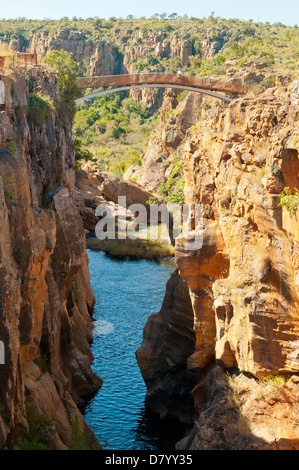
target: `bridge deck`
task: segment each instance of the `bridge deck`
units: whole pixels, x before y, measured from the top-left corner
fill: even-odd
[[[172,85],[212,91],[233,94],[243,95],[248,91],[248,87],[236,81],[225,81],[220,79],[207,77],[192,77],[175,74],[152,73],[148,74],[137,74],[115,75],[92,77],[81,77],[77,79],[76,84],[79,89],[93,88],[121,87],[139,85],[155,85],[155,84],[171,86]]]

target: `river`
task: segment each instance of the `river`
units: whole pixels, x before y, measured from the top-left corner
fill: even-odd
[[[83,411],[84,417],[104,449],[119,450],[172,450],[176,442],[186,434],[186,426],[167,418],[161,420],[144,405],[146,390],[135,356],[135,352],[142,342],[143,329],[149,315],[160,310],[165,292],[166,284],[176,266],[172,260],[162,260],[158,262],[143,260],[122,260],[112,259],[102,252],[88,250],[91,284],[96,297],[96,303],[94,313],[94,322],[92,351],[94,355],[93,369],[104,381],[103,385],[96,395],[88,401]]]

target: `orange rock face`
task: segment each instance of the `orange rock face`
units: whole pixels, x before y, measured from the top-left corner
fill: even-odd
[[[90,349],[92,321],[91,315],[95,299],[90,285],[83,223],[73,198],[74,184],[74,152],[70,128],[63,130],[56,111],[52,111],[42,124],[38,125],[25,113],[18,114],[17,109],[28,101],[28,93],[33,91],[23,77],[15,74],[13,78],[2,76],[7,96],[6,109],[0,112],[1,127],[0,179],[0,337],[5,347],[5,364],[0,364],[0,449],[8,449],[17,445],[17,438],[25,440],[30,418],[40,416],[51,420],[55,429],[55,437],[51,448],[69,448],[72,425],[77,416],[82,432],[91,433],[76,405],[81,397],[97,390],[102,382],[91,370],[92,354]],[[44,72],[37,69],[32,71],[31,84],[53,99],[57,94],[57,81],[45,80]],[[11,99],[13,87],[16,98]]]
[[[215,225],[214,236],[219,232],[222,243],[216,251],[219,255],[225,253],[223,260],[219,260],[213,273],[205,273],[210,277],[216,324],[215,358],[227,367],[237,366],[241,371],[251,373],[257,377],[269,373],[298,372],[297,360],[293,361],[295,353],[298,330],[298,299],[294,281],[295,266],[290,253],[296,248],[296,243],[283,232],[273,210],[281,211],[278,205],[279,199],[269,201],[272,195],[278,194],[292,177],[293,183],[298,182],[298,175],[290,169],[295,168],[298,155],[289,136],[296,132],[296,125],[292,120],[296,109],[289,107],[283,123],[277,120],[282,105],[281,101],[288,100],[288,96],[273,91],[251,100],[238,100],[221,113],[218,122],[212,120],[199,124],[195,139],[188,145],[185,160],[187,198],[192,192],[192,199],[203,204],[213,216],[210,225]],[[203,255],[198,259],[204,273],[206,264]],[[206,310],[198,306],[199,320]],[[225,264],[224,259],[229,260],[229,269]],[[195,277],[200,286],[198,278],[196,267]],[[264,154],[264,167],[260,162]],[[181,273],[184,279],[184,268]]]
[[[279,204],[281,191],[287,186],[294,190],[298,187],[298,134],[298,96],[294,97],[294,83],[287,88],[272,88],[257,96],[240,98],[229,105],[219,105],[203,101],[201,117],[187,134],[183,159],[185,178],[185,202],[202,204],[204,215],[202,230],[203,242],[201,249],[189,251],[183,247],[187,233],[183,233],[176,241],[176,261],[180,278],[188,285],[193,314],[193,328],[195,335],[195,349],[186,360],[186,370],[196,372],[198,379],[193,391],[196,411],[199,417],[190,435],[178,444],[178,449],[214,449],[218,448],[241,449],[297,449],[299,440],[298,426],[297,385],[299,374],[299,345],[298,248],[296,219],[288,214],[283,215]],[[236,417],[229,422],[227,418],[231,414]]]

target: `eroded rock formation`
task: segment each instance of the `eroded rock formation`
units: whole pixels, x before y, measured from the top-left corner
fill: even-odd
[[[186,370],[186,360],[194,351],[195,338],[193,330],[193,313],[187,284],[179,277],[177,270],[168,281],[166,293],[160,313],[151,315],[144,330],[144,336],[142,344],[137,351],[137,360],[147,387],[146,402],[162,418],[166,416],[176,416],[181,422],[188,423],[192,422],[193,410],[193,399],[189,390],[196,384],[196,377],[191,370]]]
[[[190,93],[184,100],[178,101],[179,90],[167,90],[164,99],[161,109],[161,119],[156,129],[152,133],[146,151],[142,158],[142,166],[130,175],[137,176],[137,181],[143,186],[153,191],[157,190],[161,184],[165,182],[173,167],[174,156],[176,151],[184,141],[188,129],[198,121],[202,99],[202,95],[194,93]]]
[[[20,75],[0,76],[5,86],[5,110],[1,111],[0,186],[0,265],[1,280],[0,303],[0,337],[5,346],[5,364],[0,365],[0,449],[19,447],[21,441],[26,443],[33,419],[38,418],[55,433],[50,448],[65,449],[71,447],[74,422],[79,423],[79,431],[92,437],[91,432],[77,407],[80,397],[93,393],[101,386],[101,379],[91,371],[92,354],[90,349],[92,320],[91,316],[95,300],[90,284],[83,223],[73,198],[74,186],[74,151],[73,138],[69,123],[62,123],[54,107],[39,124],[28,107],[28,93],[38,92],[55,102],[58,95],[57,79],[54,74],[48,75],[39,68]],[[92,440],[91,448],[100,448],[96,441]]]
[[[278,205],[283,187],[298,188],[298,84],[294,82],[287,86],[270,88],[262,93],[238,99],[229,105],[201,102],[202,113],[195,126],[190,127],[184,148],[185,202],[202,204],[204,215],[202,227],[202,246],[195,250],[187,250],[185,244],[188,233],[183,233],[176,241],[176,261],[180,278],[188,288],[191,307],[186,305],[185,314],[193,317],[194,347],[188,358],[183,352],[181,357],[184,372],[197,374],[197,383],[192,392],[197,416],[192,433],[177,445],[178,449],[299,449],[298,418],[298,346],[299,342],[298,249],[296,223],[282,216],[283,209]],[[147,383],[149,406],[153,397],[153,408],[165,414],[176,406],[167,404],[175,388],[163,385],[169,373],[157,360],[154,345],[159,344],[160,357],[164,357],[170,345],[163,328],[151,336],[153,322],[162,322],[165,314],[163,307],[161,312],[147,324],[143,343],[137,353],[141,370]],[[171,325],[174,331],[173,338],[184,324],[180,320]],[[153,369],[148,376],[146,365],[153,355]],[[170,356],[177,360],[182,342]],[[155,403],[154,399],[160,388],[160,403]],[[161,149],[164,144],[163,138],[157,141]],[[172,292],[168,286],[166,300]]]
[[[154,197],[154,194],[137,183],[138,182],[123,179],[111,174],[102,171],[95,162],[89,162],[84,165],[81,170],[76,172],[75,199],[86,230],[90,232],[95,232],[96,225],[99,220],[97,213],[97,208],[101,206],[109,207],[110,213],[117,217],[119,213],[128,220],[131,220],[134,214],[128,209],[135,204],[139,204],[145,207],[147,218],[149,218],[150,210],[149,199]]]

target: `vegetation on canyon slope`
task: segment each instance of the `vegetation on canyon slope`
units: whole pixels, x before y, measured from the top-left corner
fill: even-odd
[[[299,206],[299,193],[297,189],[294,193],[289,187],[285,187],[282,193],[279,205],[282,207],[284,207],[293,214],[298,210]]]
[[[133,100],[127,97],[125,91],[120,93],[101,96],[94,99],[84,102],[79,106],[74,119],[73,130],[77,138],[76,142],[77,152],[87,148],[90,153],[83,156],[83,160],[95,158],[102,170],[109,170],[118,176],[122,176],[128,167],[134,164],[141,164],[140,156],[144,150],[151,131],[157,122],[158,114],[151,115],[146,107],[137,103]]]

